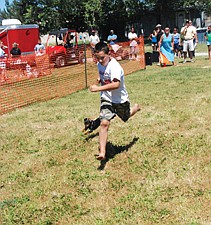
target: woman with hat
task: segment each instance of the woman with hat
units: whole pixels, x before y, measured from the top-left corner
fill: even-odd
[[[11,56],[14,57],[19,57],[21,55],[21,51],[18,47],[18,43],[14,42],[12,46],[13,46],[13,47],[10,52]]]
[[[155,31],[156,29],[157,38],[157,43],[159,43],[161,37],[164,33],[164,31],[160,28],[162,28],[161,24],[157,24],[156,27]]]

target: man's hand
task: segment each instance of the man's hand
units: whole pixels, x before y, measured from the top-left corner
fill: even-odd
[[[95,92],[99,91],[99,86],[95,85],[91,85],[89,88],[89,89],[91,92]]]

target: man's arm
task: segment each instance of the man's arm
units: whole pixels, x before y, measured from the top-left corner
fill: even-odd
[[[89,88],[90,91],[92,92],[107,91],[111,91],[119,88],[120,84],[120,81],[116,79],[114,79],[111,83],[101,86],[95,85],[91,85]]]
[[[205,32],[204,37],[206,41],[208,40],[207,33],[208,32]]]
[[[110,39],[113,41],[115,41],[117,39],[117,35],[114,35],[113,38]]]
[[[160,51],[161,44],[163,39],[163,35],[162,35],[159,42],[158,43],[158,49],[156,50]]]
[[[197,30],[194,34],[194,36],[196,43],[198,43],[198,39]]]
[[[186,27],[182,27],[181,32],[181,34],[185,35],[187,31],[187,27],[185,26]]]

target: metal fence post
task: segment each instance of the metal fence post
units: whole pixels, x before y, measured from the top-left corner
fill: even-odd
[[[85,87],[88,88],[87,73],[87,65],[86,50],[86,36],[84,36],[84,63],[85,77]]]

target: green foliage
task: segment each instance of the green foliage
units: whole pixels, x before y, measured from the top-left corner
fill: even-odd
[[[98,21],[101,17],[102,19],[102,5],[100,0],[88,0],[83,2],[83,6],[85,10],[84,15],[85,23],[89,26],[87,27],[91,27],[95,28],[98,27]]]
[[[141,21],[141,17],[149,10],[154,10],[159,13],[160,12],[164,13],[172,12],[172,10],[183,9],[189,10],[195,8],[198,10],[205,11],[209,14],[211,13],[211,2],[206,0],[201,0],[197,1],[193,0],[174,0],[170,1],[160,0],[148,0],[144,1],[138,0],[109,0],[105,1],[99,0],[29,0],[15,0],[11,3],[7,0],[5,2],[6,8],[0,11],[0,17],[5,18],[17,18],[23,23],[34,23],[40,26],[41,33],[45,33],[53,29],[58,29],[61,27],[67,27],[74,28],[78,30],[90,30],[93,28],[97,29],[101,28],[103,36],[107,35],[109,30],[113,29],[122,36],[124,36],[124,29],[126,25]]]
[[[170,1],[160,0],[146,0],[145,3],[149,8],[162,8],[166,10],[167,9],[173,9],[175,10],[180,9],[184,9],[189,10],[187,9],[193,8],[191,9],[197,8],[197,10],[199,10],[207,12],[209,15],[211,12],[211,2],[206,0],[197,0],[199,1],[191,0],[174,0]]]

